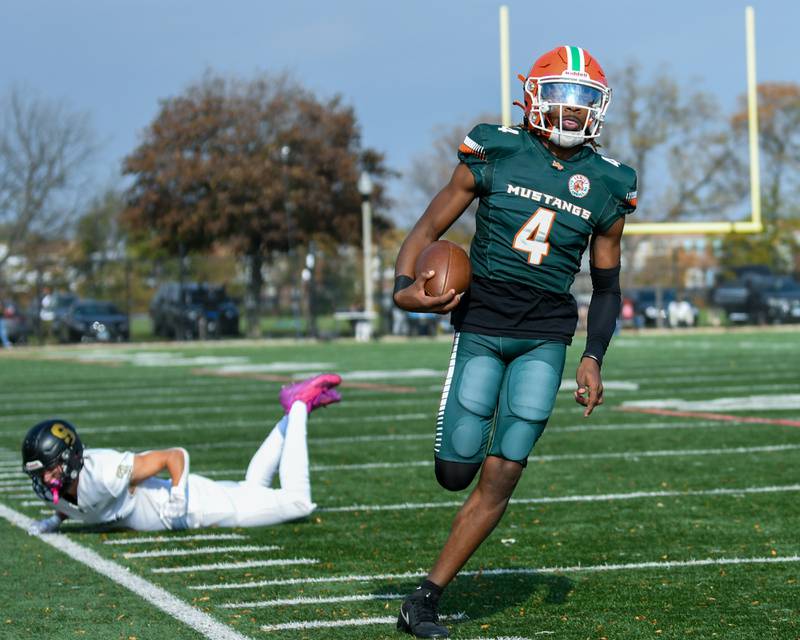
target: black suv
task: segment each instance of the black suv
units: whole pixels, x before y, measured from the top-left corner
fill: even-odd
[[[97,341],[105,342],[116,341],[129,341],[130,335],[128,316],[110,302],[98,300],[78,300],[71,305],[60,317],[56,335],[61,343],[74,342]]]
[[[237,336],[239,332],[239,312],[237,306],[226,293],[224,287],[211,285],[204,283],[183,283],[172,282],[161,285],[150,303],[150,313],[154,334],[161,337],[191,340],[227,336]]]
[[[757,270],[753,267],[739,269],[736,279],[723,282],[712,291],[711,302],[725,311],[730,322],[735,323],[754,323],[759,324],[800,322],[800,283],[788,276],[775,275],[765,269]]]

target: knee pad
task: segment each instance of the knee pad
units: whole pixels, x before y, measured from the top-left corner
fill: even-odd
[[[481,466],[481,462],[473,463],[467,463],[447,461],[435,458],[435,473],[437,480],[442,487],[450,491],[459,491],[464,489],[469,486]]]
[[[529,422],[517,421],[512,424],[505,432],[500,443],[500,451],[503,458],[514,461],[525,461],[533,448],[534,445],[544,429],[544,424],[533,424]]]
[[[529,360],[512,366],[508,383],[508,407],[513,415],[526,421],[533,422],[546,422],[551,414],[561,382],[560,372],[556,371],[549,363],[539,360]]]
[[[474,415],[465,415],[459,418],[450,437],[450,444],[458,455],[463,458],[471,458],[478,454],[480,450],[483,436],[482,421]]]
[[[457,398],[460,405],[468,411],[484,418],[491,417],[494,413],[496,408],[498,393],[503,378],[504,368],[499,361],[487,356],[477,356],[468,360],[461,375]]]

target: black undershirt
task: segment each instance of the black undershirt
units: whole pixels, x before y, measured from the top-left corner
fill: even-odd
[[[456,330],[495,336],[529,339],[546,339],[571,344],[578,320],[576,301],[571,294],[546,291],[522,284],[482,278],[474,275],[471,284],[458,306],[452,313],[452,323]]]

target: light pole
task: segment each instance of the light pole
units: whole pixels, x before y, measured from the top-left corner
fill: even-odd
[[[358,182],[358,190],[362,197],[362,236],[364,291],[364,311],[365,317],[364,321],[366,325],[362,330],[362,336],[367,339],[372,336],[373,294],[372,269],[372,215],[370,198],[373,190],[373,183],[368,173],[364,171],[360,176]]]
[[[299,292],[292,271],[296,266],[293,232],[293,204],[290,199],[289,194],[289,163],[292,151],[290,145],[283,145],[280,149],[280,156],[283,167],[282,171],[282,175],[284,194],[284,203],[286,222],[287,246],[287,260],[292,284],[291,287],[291,303],[296,339],[301,338],[301,326],[299,296]]]

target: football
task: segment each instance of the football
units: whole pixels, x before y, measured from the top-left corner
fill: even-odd
[[[431,270],[435,271],[435,276],[426,282],[425,293],[430,296],[440,296],[452,289],[456,290],[456,294],[463,293],[469,286],[471,279],[471,268],[469,258],[464,250],[455,243],[445,240],[440,240],[432,243],[421,252],[417,259],[415,266],[415,277],[424,272]]]

